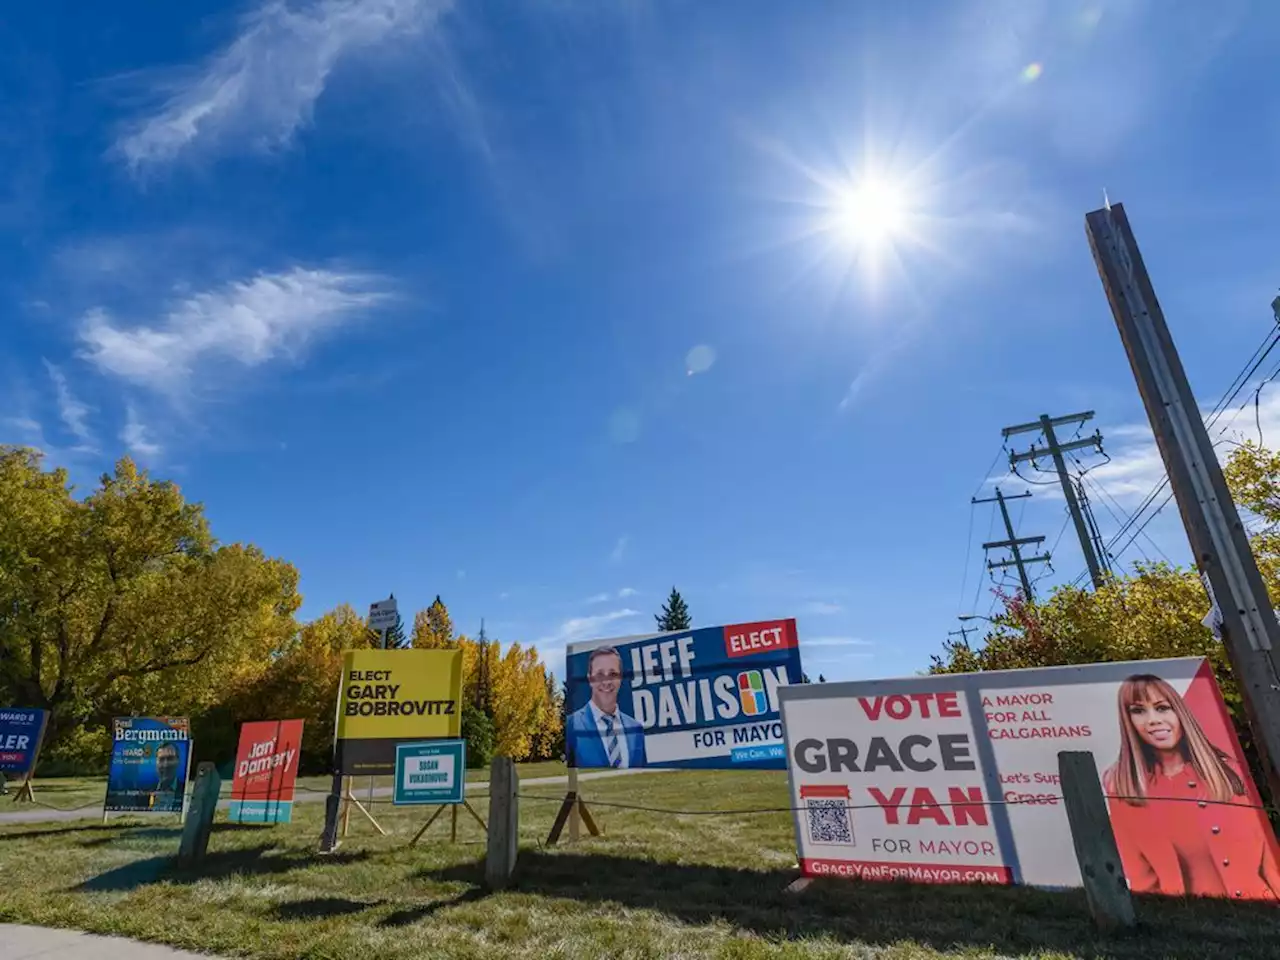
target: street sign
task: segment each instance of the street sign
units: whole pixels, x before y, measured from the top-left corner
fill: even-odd
[[[458,739],[398,744],[396,750],[396,769],[393,801],[395,805],[431,804],[442,805],[463,803],[465,792],[465,740]]]
[[[393,596],[385,600],[375,602],[370,606],[369,617],[369,627],[377,632],[385,631],[394,628],[398,620],[397,600]]]

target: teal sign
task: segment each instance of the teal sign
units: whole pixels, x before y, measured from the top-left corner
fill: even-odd
[[[432,804],[462,804],[465,793],[465,741],[460,739],[397,744],[394,801],[395,805]]]

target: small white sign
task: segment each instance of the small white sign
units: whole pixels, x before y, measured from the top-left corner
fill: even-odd
[[[402,789],[407,793],[425,790],[453,790],[455,786],[455,758],[447,753],[433,756],[412,756],[405,759]]]
[[[391,598],[371,604],[369,614],[369,625],[371,629],[379,631],[392,629],[396,624],[398,619],[397,602],[393,596]]]

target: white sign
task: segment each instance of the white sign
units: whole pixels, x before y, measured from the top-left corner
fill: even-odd
[[[395,626],[398,620],[397,602],[393,596],[391,598],[371,604],[369,615],[369,627],[374,630],[379,631],[389,630]]]
[[[1203,659],[1176,659],[844,683],[783,686],[779,689],[800,863],[806,875],[942,882],[1018,883],[1048,887],[1078,887],[1081,881],[1059,783],[1058,751],[1091,751],[1099,771],[1127,878],[1134,892],[1227,896],[1245,899],[1280,899],[1280,854],[1260,802],[1211,669]]]

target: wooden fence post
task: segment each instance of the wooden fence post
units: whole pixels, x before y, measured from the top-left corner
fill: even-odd
[[[213,818],[217,807],[221,783],[221,779],[214,764],[209,762],[201,762],[198,767],[192,794],[190,809],[183,826],[178,857],[179,865],[186,866],[198,864],[205,856],[211,832]]]
[[[1093,753],[1081,751],[1062,751],[1058,755],[1062,792],[1074,847],[1090,912],[1099,929],[1107,932],[1135,926],[1134,907],[1123,869]]]
[[[487,854],[485,869],[485,883],[491,889],[502,889],[509,885],[516,866],[518,846],[519,819],[518,810],[518,776],[513,759],[499,756],[494,758],[491,765]]]

